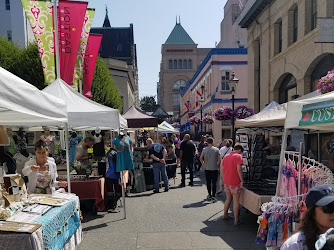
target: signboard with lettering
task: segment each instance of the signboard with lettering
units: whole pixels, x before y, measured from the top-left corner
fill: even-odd
[[[319,42],[322,43],[334,43],[334,18],[319,18],[319,22],[320,26],[319,31]]]
[[[334,100],[329,100],[331,101],[326,101],[322,102],[303,105],[302,112],[302,117],[300,121],[299,122],[299,126],[306,126],[320,124],[329,123],[333,123],[334,121]]]

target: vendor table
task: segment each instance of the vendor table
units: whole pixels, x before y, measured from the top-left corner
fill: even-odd
[[[66,204],[60,207],[55,207],[33,222],[43,226],[31,234],[23,233],[0,232],[0,249],[12,250],[25,249],[36,249],[40,250],[45,249],[54,249],[58,250],[63,249],[74,249],[81,242],[82,236],[82,229],[78,211],[77,210],[77,203],[75,200],[71,200]]]
[[[79,198],[81,200],[95,200],[95,205],[99,211],[100,211],[104,210],[105,206],[104,202],[105,188],[105,180],[104,178],[101,178],[97,179],[90,179],[82,181],[77,181],[75,180],[71,181],[71,192],[76,194]]]
[[[256,215],[260,215],[262,213],[261,210],[261,205],[266,202],[270,202],[273,196],[269,195],[259,195],[245,188],[243,188],[241,192],[240,201],[240,205],[241,205],[251,212]]]

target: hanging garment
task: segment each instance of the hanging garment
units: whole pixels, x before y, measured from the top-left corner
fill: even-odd
[[[120,176],[119,172],[116,172],[117,153],[118,152],[114,149],[112,148],[108,151],[107,156],[108,168],[106,174],[106,178],[115,179],[119,179],[120,177]]]
[[[80,135],[78,135],[74,137],[70,136],[69,135],[68,139],[70,143],[70,150],[69,148],[70,154],[70,161],[71,163],[75,161],[76,149],[79,143],[81,142],[82,138]]]
[[[102,134],[94,134],[95,144],[93,146],[93,152],[94,156],[101,157],[105,156],[105,147],[104,143],[103,136]]]
[[[46,135],[42,135],[41,138],[42,139],[45,141],[48,147],[48,149],[50,157],[54,157],[55,155],[55,143],[56,139],[55,136],[51,135],[45,136]]]
[[[129,142],[128,138],[125,138],[125,142],[127,143],[123,143],[119,138],[114,138],[113,141],[114,146],[120,150],[117,150],[117,156],[116,171],[119,172],[126,170],[133,170],[134,168],[132,159],[129,147]]]

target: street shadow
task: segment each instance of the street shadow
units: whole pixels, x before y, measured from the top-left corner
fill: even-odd
[[[102,215],[103,214],[99,214],[95,215],[89,212],[82,212],[83,218],[82,223],[86,223],[93,220],[99,219],[104,217],[104,214]],[[105,213],[103,212],[98,212],[101,213]]]
[[[109,226],[105,223],[97,225],[93,226],[90,226],[86,228],[83,228],[82,231],[85,232],[101,228],[107,227]]]
[[[143,197],[147,197],[153,195],[153,192],[149,193],[145,192],[146,193],[133,193],[129,194],[126,198],[134,198]]]
[[[205,199],[204,200],[189,204],[183,206],[183,208],[194,208],[203,207],[207,205],[209,205],[213,202],[210,202]]]
[[[260,245],[255,242],[258,227],[257,220],[257,216],[253,214],[249,213],[248,214],[245,210],[241,210],[240,215],[240,220],[242,221],[242,225],[234,226],[234,220],[223,220],[222,218],[223,210],[221,210],[212,214],[207,220],[202,222],[207,226],[199,231],[208,236],[215,237],[219,237],[225,242],[233,249],[243,249],[262,250],[266,249],[264,245]],[[233,213],[229,213],[230,217]],[[242,236],[242,241],[241,238],[241,234]]]

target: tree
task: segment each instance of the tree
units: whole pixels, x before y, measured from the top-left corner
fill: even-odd
[[[143,111],[149,112],[153,112],[155,111],[157,107],[157,102],[156,104],[155,97],[153,96],[145,96],[140,99],[140,106]]]
[[[123,104],[122,102],[122,98],[120,97],[118,89],[114,81],[110,75],[109,70],[107,66],[101,57],[98,57],[96,63],[93,80],[91,91],[92,95],[92,100],[109,107],[117,109],[121,112]]]
[[[42,89],[45,87],[43,71],[37,44],[35,43],[31,43],[25,48],[21,49],[17,47],[14,43],[0,37],[0,66],[19,77],[40,89]]]

